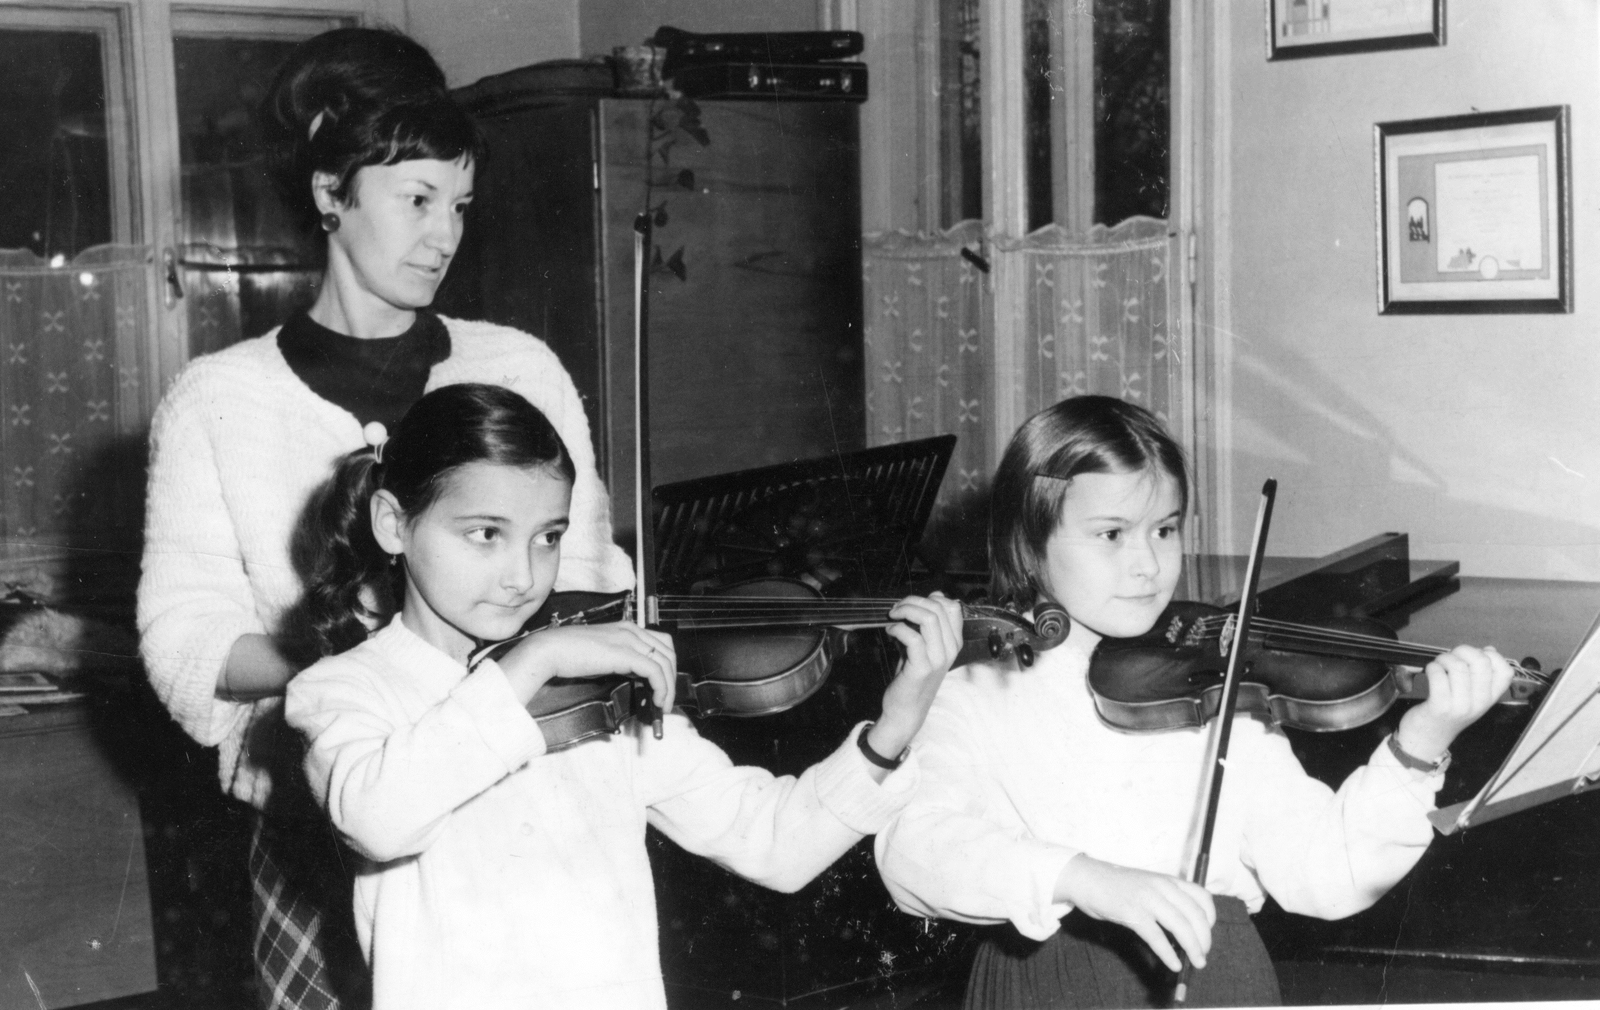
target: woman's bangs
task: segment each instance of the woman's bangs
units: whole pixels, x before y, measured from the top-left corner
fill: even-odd
[[[424,159],[453,162],[464,158],[474,164],[481,163],[484,153],[484,145],[476,124],[466,112],[452,102],[438,104],[423,110],[411,109],[397,116],[389,131],[387,152],[379,164],[390,165],[405,161]]]

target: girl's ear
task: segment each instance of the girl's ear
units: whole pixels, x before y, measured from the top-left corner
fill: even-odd
[[[392,555],[404,554],[404,539],[403,534],[407,519],[394,495],[386,490],[377,490],[370,500],[370,523],[374,538],[384,551]]]
[[[312,178],[312,189],[317,211],[322,214],[338,211],[344,209],[344,204],[335,197],[333,191],[337,185],[337,177],[332,173],[321,171],[314,171]]]

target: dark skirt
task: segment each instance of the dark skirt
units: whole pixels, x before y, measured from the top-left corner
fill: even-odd
[[[1106,1008],[1259,1006],[1282,1005],[1276,972],[1242,901],[1234,898],[1216,897],[1217,920],[1205,970],[1191,971],[1185,1003],[1173,1004],[1176,978],[1132,930],[1073,911],[1063,919],[1061,930],[1043,942],[1030,941],[1008,926],[994,931],[977,949],[965,1001],[966,1010],[1065,1010],[1069,1008]]]

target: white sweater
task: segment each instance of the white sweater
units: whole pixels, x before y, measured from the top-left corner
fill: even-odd
[[[648,823],[685,848],[769,888],[795,891],[897,811],[917,782],[914,757],[880,784],[873,782],[852,733],[844,745],[796,779],[734,764],[679,714],[669,715],[659,742],[634,720],[625,732],[552,753],[496,664],[486,661],[471,673],[395,620],[360,646],[317,663],[290,682],[286,708],[288,722],[311,740],[305,765],[313,790],[338,829],[371,864],[356,871],[354,917],[374,978],[374,1010],[468,1008],[663,1008],[653,879],[644,842]]]
[[[215,698],[218,677],[233,645],[242,634],[276,632],[281,617],[302,593],[289,559],[290,533],[314,488],[329,477],[336,458],[365,444],[355,416],[314,394],[292,371],[279,352],[275,331],[190,362],[168,390],[153,420],[144,556],[137,603],[142,655],[157,694],[177,721],[197,742],[217,748],[223,790],[260,808],[270,791],[271,714],[281,706],[281,697],[241,704]],[[463,382],[486,382],[516,390],[547,415],[574,459],[577,475],[557,588],[617,591],[632,584],[628,557],[612,544],[608,497],[597,473],[587,419],[570,377],[546,344],[524,333],[497,325],[444,319],[451,337],[451,356],[433,368],[427,388]]]
[[[1043,941],[1071,907],[1053,902],[1053,887],[1065,863],[1080,852],[1114,864],[1180,876],[1193,867],[1187,841],[1198,812],[1208,728],[1145,734],[1119,732],[1099,721],[1085,679],[1095,636],[1075,628],[1072,637],[1025,670],[978,664],[950,672],[916,741],[923,783],[913,800],[875,842],[879,870],[900,908],[913,914],[981,923],[1011,922],[1024,936]],[[1335,792],[1304,772],[1283,734],[1254,719],[1241,717],[1234,724],[1207,879],[1210,892],[1241,898],[1254,913],[1269,894],[1290,911],[1333,920],[1369,907],[1415,864],[1433,837],[1428,814],[1444,775],[1421,775],[1402,767],[1384,745]]]

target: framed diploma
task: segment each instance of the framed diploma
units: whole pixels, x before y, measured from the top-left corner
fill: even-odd
[[[1443,45],[1445,38],[1444,0],[1266,0],[1268,23],[1268,60],[1280,60],[1300,57]]]
[[[1378,261],[1378,305],[1380,313],[1496,313],[1571,312],[1573,307],[1569,123],[1568,106],[1547,107],[1378,124],[1374,127]]]

